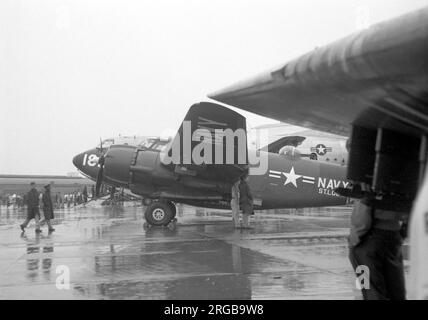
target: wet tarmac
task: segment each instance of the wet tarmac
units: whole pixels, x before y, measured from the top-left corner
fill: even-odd
[[[41,235],[36,235],[33,222],[23,235],[18,227],[26,215],[23,211],[1,208],[0,215],[0,299],[271,299],[360,299],[351,267],[347,258],[347,237],[349,225],[349,208],[320,209],[315,212],[295,214],[257,214],[252,219],[253,230],[237,230],[232,227],[230,216],[220,211],[184,207],[183,213],[178,215],[178,224],[175,230],[164,228],[143,229],[143,207],[133,205],[101,207],[100,205],[56,210],[55,231],[49,235],[45,224]],[[69,270],[70,285],[68,290],[61,281],[66,278]]]

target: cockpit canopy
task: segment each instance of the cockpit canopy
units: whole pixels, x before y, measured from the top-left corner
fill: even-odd
[[[114,138],[110,138],[103,140],[98,144],[97,149],[105,149],[109,148],[112,144],[123,145],[128,145],[135,146],[140,148],[156,150],[161,151],[168,143],[172,139],[168,138],[155,137],[145,136],[119,136]]]
[[[169,143],[170,139],[165,139],[157,137],[152,137],[154,138],[148,138],[140,143],[138,146],[138,147],[146,149],[162,151],[161,150]]]

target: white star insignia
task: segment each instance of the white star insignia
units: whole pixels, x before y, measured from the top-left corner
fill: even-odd
[[[323,146],[319,146],[317,149],[319,154],[324,154],[325,152],[325,148]]]
[[[291,183],[297,188],[297,182],[296,184],[297,179],[301,178],[302,176],[303,175],[299,175],[295,174],[294,167],[292,167],[289,173],[287,173],[283,172],[283,174],[286,178],[284,185]]]

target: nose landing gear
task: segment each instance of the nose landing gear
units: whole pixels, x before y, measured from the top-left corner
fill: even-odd
[[[146,209],[144,214],[146,221],[144,224],[145,229],[151,228],[153,226],[162,226],[167,227],[171,230],[175,230],[177,219],[175,218],[176,214],[176,209],[175,204],[170,201],[164,202],[158,201],[150,204]]]

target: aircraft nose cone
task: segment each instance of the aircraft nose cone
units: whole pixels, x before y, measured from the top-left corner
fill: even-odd
[[[79,171],[85,175],[94,179],[96,179],[98,172],[98,160],[101,155],[100,151],[97,149],[91,149],[80,153],[73,157],[72,161],[74,165]]]
[[[73,158],[73,160],[72,161],[74,165],[77,169],[81,169],[82,167],[83,159],[84,155],[85,154],[81,153],[77,155]]]

